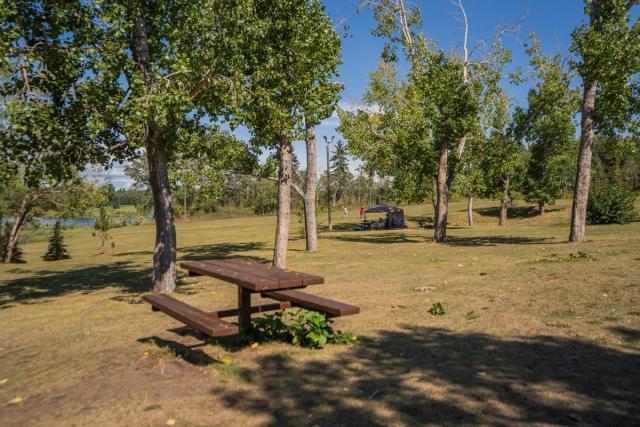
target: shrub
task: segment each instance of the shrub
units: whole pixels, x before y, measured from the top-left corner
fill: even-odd
[[[445,313],[444,309],[441,303],[437,302],[438,303],[433,303],[432,307],[429,309],[429,313],[433,316],[444,315]]]
[[[46,261],[53,261],[71,258],[67,251],[66,247],[62,233],[62,226],[60,221],[56,221],[53,230],[52,234],[49,240],[48,250],[47,251],[43,258]]]
[[[590,224],[624,224],[629,222],[634,217],[634,204],[636,197],[632,191],[620,185],[613,184],[603,187],[594,189],[589,196],[587,208],[587,222]]]
[[[321,348],[328,343],[337,344],[346,344],[355,342],[356,338],[352,333],[332,330],[331,322],[324,314],[313,311],[306,311],[298,309],[283,311],[252,320],[252,330],[250,339],[257,341],[274,341],[285,342],[302,347],[315,348]]]

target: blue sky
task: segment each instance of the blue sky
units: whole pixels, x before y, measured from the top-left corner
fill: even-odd
[[[571,32],[583,22],[583,0],[463,0],[470,26],[469,45],[492,34],[496,25],[502,23],[517,23],[526,15],[519,32],[505,37],[505,46],[512,51],[513,60],[508,71],[527,64],[528,60],[522,45],[528,40],[528,33],[534,31],[541,40],[543,48],[546,52],[566,51],[570,45]],[[344,21],[349,27],[348,36],[342,40],[343,60],[337,79],[345,85],[340,105],[357,105],[367,87],[370,72],[376,69],[384,41],[370,34],[375,24],[372,15],[367,11],[355,14],[357,0],[325,0],[326,7],[334,22]],[[458,9],[448,0],[417,0],[413,2],[422,8],[423,30],[428,37],[438,41],[441,47],[449,49],[462,41],[460,23],[455,20]],[[323,136],[341,138],[335,129],[339,119],[334,115],[323,122],[317,129],[319,146],[318,155],[318,170],[325,170],[326,159]],[[122,168],[115,168],[108,173],[115,187],[128,187],[129,181],[122,173]],[[507,93],[519,102],[525,102],[527,87],[513,87],[506,84]],[[305,166],[304,143],[298,142],[293,145],[303,168]],[[242,129],[235,132],[240,139],[248,140],[248,133]]]

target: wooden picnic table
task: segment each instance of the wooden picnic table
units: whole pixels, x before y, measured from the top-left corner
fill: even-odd
[[[325,279],[320,276],[278,268],[268,265],[241,259],[206,260],[183,262],[179,266],[188,271],[191,276],[204,275],[216,278],[238,286],[238,295],[237,308],[223,310],[207,313],[164,294],[159,294],[142,297],[156,310],[162,311],[182,322],[211,336],[231,335],[250,327],[252,313],[284,309],[294,306],[322,312],[333,317],[359,313],[359,308],[355,306],[306,293],[299,290],[308,286],[323,284]],[[255,306],[251,306],[251,296],[254,292],[280,302]],[[220,318],[238,316],[237,326]]]

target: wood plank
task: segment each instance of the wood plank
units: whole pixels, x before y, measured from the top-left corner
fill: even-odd
[[[295,306],[311,310],[323,312],[333,317],[351,315],[359,313],[359,307],[333,300],[295,290],[282,290],[276,291],[261,292],[263,296],[277,300],[290,302]]]
[[[225,259],[223,260],[218,260],[224,263],[233,264],[251,269],[250,272],[257,272],[259,271],[271,277],[277,278],[280,282],[280,288],[284,289],[292,287],[320,284],[324,284],[324,278],[320,276],[310,274],[301,272],[278,268],[271,265],[262,264],[247,260],[239,259]]]
[[[240,272],[257,277],[258,278],[269,280],[273,280],[278,282],[278,288],[283,288],[302,286],[302,278],[294,275],[282,275],[274,274],[275,272],[266,268],[264,265],[249,261],[243,262],[236,262],[241,260],[224,259],[226,260],[203,260],[202,262],[224,268]]]
[[[156,309],[161,311],[192,328],[200,331],[212,337],[233,335],[239,333],[239,327],[235,325],[211,316],[203,311],[164,294],[157,294],[142,297],[144,300],[152,305]]]
[[[291,303],[287,301],[280,301],[282,302],[266,304],[251,307],[251,313],[259,313],[287,309],[292,307]],[[208,312],[207,315],[212,316],[218,318],[230,317],[237,316],[240,311],[236,308],[232,309],[219,310],[214,312]]]
[[[272,279],[266,279],[255,276],[239,271],[215,265],[210,264],[200,261],[180,262],[180,267],[184,269],[223,280],[249,289],[253,291],[257,291],[275,289],[279,289],[279,281]]]

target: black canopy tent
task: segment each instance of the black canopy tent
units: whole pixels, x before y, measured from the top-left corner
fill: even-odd
[[[393,224],[395,228],[405,228],[404,213],[403,209],[399,207],[386,204],[379,204],[365,210],[365,213],[386,213],[388,217],[389,224]]]

